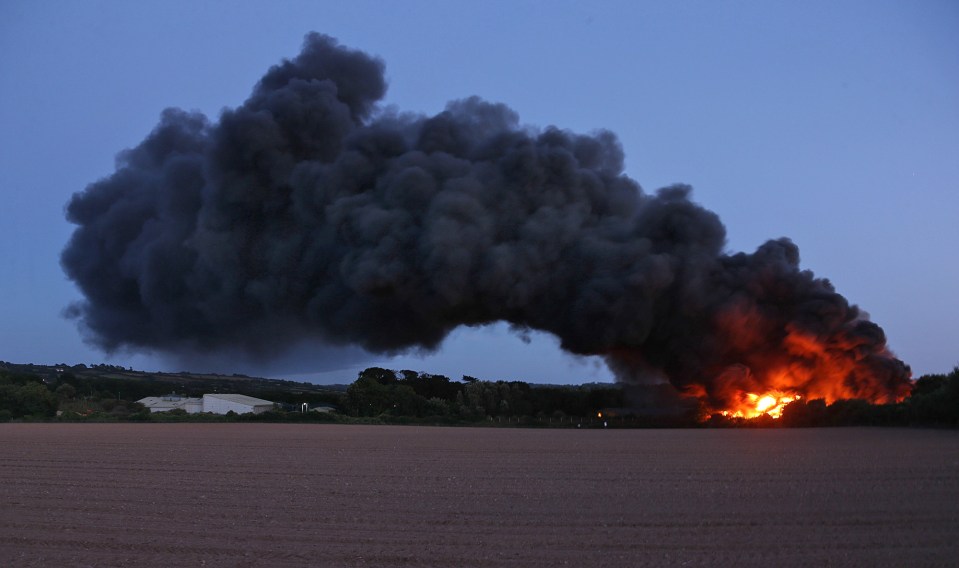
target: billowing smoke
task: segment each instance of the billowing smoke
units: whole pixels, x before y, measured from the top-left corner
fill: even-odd
[[[383,62],[319,34],[309,34],[299,55],[271,68],[240,107],[224,111],[218,121],[172,108],[141,144],[118,155],[116,172],[72,196],[66,217],[78,226],[62,256],[62,266],[86,298],[69,309],[90,341],[108,351],[125,348],[178,352],[241,348],[267,357],[306,337],[321,343],[357,345],[378,353],[437,347],[454,327],[500,321],[555,334],[570,353],[604,355],[621,380],[665,379],[721,408],[731,388],[756,390],[785,380],[797,394],[846,395],[885,401],[902,395],[908,383],[909,369],[886,350],[883,332],[822,280],[799,268],[798,248],[786,239],[767,242],[752,254],[724,255],[725,229],[716,215],[691,202],[689,186],[672,186],[649,195],[623,173],[623,151],[611,132],[581,135],[551,127],[539,130],[520,126],[517,115],[505,106],[471,98],[450,103],[445,111],[432,117],[384,111],[376,104],[386,93]]]

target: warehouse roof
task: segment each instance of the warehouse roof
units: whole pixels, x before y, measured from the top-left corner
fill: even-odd
[[[252,397],[240,394],[222,394],[217,393],[213,394],[204,394],[204,397],[211,397],[239,404],[242,404],[252,406],[273,405],[272,401]]]
[[[178,408],[183,408],[190,404],[202,404],[201,398],[188,398],[171,395],[160,397],[146,397],[139,400],[137,402],[155,411],[160,411],[161,409],[170,410]]]

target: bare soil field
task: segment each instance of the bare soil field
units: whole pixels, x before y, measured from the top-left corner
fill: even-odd
[[[252,424],[2,424],[0,434],[0,566],[524,566],[959,566],[959,432],[891,429],[657,430],[559,430]]]

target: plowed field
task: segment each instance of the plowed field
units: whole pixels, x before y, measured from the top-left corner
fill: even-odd
[[[556,430],[256,424],[0,424],[0,566],[431,566],[454,567],[515,566],[959,566],[959,432],[887,429],[729,430]]]

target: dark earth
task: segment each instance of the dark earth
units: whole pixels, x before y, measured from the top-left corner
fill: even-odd
[[[2,424],[0,433],[0,566],[23,566],[526,566],[956,566],[959,561],[959,431],[909,429],[718,429],[654,430],[463,428],[385,426],[380,425],[182,424]]]

